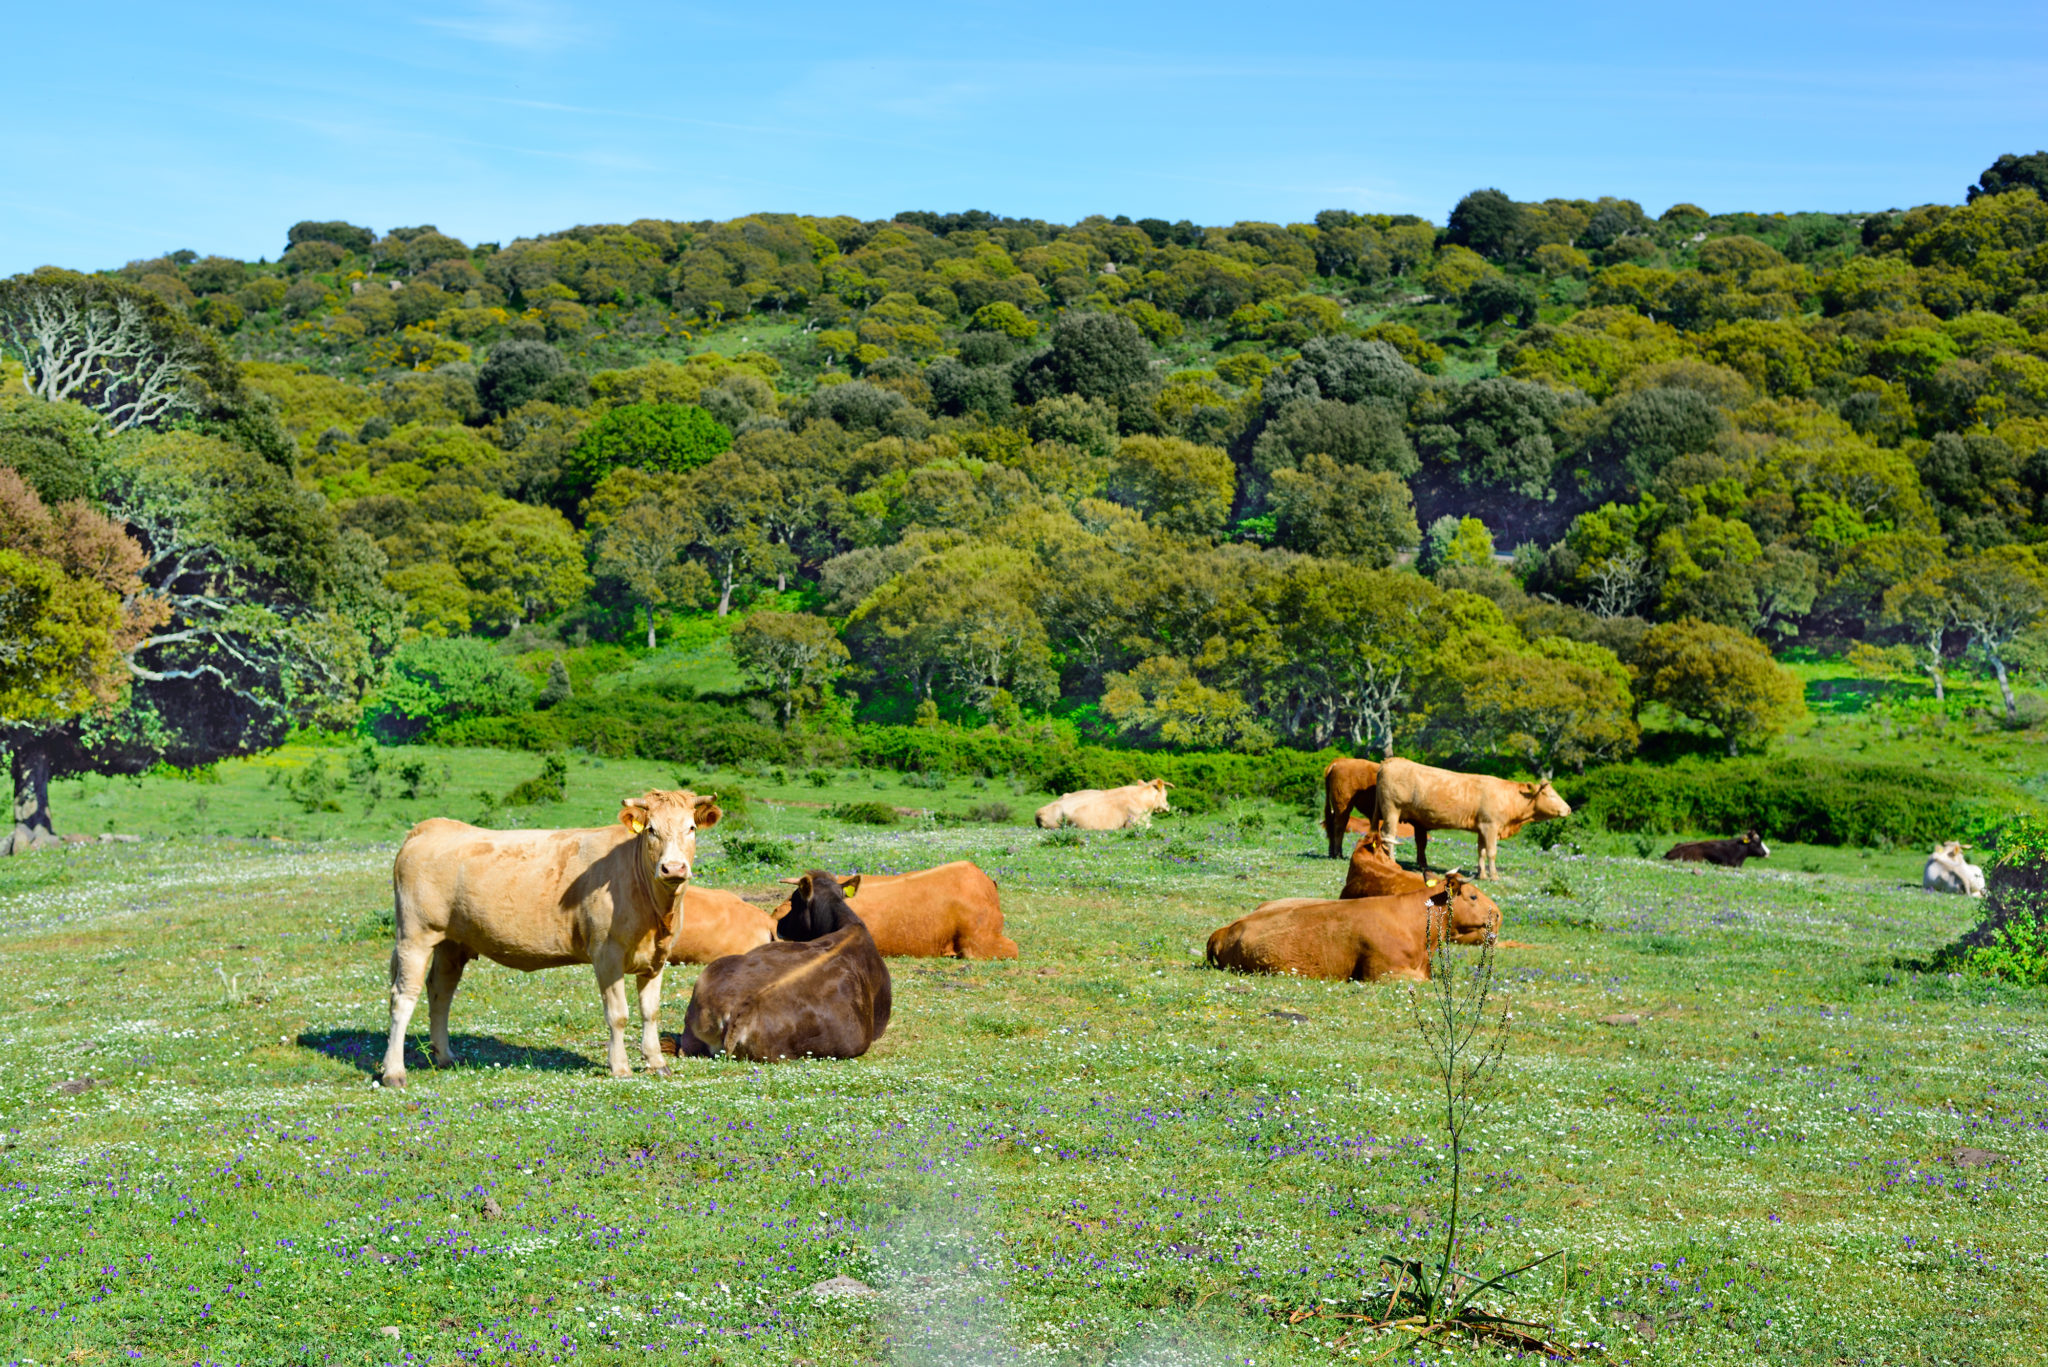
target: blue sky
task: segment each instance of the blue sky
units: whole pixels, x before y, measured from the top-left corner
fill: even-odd
[[[364,0],[350,5],[40,5],[10,16],[6,161],[0,163],[0,275],[47,264],[96,269],[180,247],[246,257],[276,256],[293,221],[339,217],[379,229],[430,222],[471,242],[645,216],[694,220],[769,209],[880,217],[909,208],[972,208],[1066,222],[1092,212],[1216,222],[1301,219],[1326,206],[1442,217],[1467,189],[1495,184],[1516,197],[1630,195],[1654,213],[1681,199],[1720,209],[1868,209],[1958,198],[1995,154],[2048,146],[2048,4],[1817,3],[1353,5],[1161,4],[576,4],[539,0]]]

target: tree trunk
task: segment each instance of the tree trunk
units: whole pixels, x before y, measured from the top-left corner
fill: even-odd
[[[647,609],[647,645],[650,652],[657,649],[656,616],[653,604],[648,604]]]
[[[1988,657],[1992,666],[2002,694],[2007,720],[2013,720],[2016,716],[2016,699],[2010,684],[2006,667],[2001,656],[1993,654]]]
[[[722,576],[721,594],[717,607],[717,616],[722,618],[729,615],[736,573],[736,568],[729,562]]]
[[[1943,673],[1941,666],[1941,653],[1942,637],[1938,629],[1933,632],[1928,646],[1929,652],[1929,661],[1927,668],[1933,683],[1934,697],[1937,702],[1945,701],[1945,691]]]
[[[14,792],[14,820],[11,835],[2,853],[19,854],[56,846],[62,843],[54,832],[48,806],[49,756],[45,749],[31,743],[15,746],[11,755]]]
[[[787,591],[786,573],[778,571],[777,578],[777,592],[780,593]]]

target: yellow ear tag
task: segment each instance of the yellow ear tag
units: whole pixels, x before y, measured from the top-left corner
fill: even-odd
[[[636,817],[632,819],[630,823],[631,829],[635,834],[642,833],[646,829],[647,823],[645,819]]]
[[[847,886],[842,886],[843,895],[846,899],[850,899],[857,895],[860,884],[855,884],[849,887]]]

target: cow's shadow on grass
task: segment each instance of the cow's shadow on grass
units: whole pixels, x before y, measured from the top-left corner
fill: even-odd
[[[584,1072],[598,1066],[597,1059],[569,1050],[555,1047],[533,1047],[508,1043],[493,1036],[455,1032],[449,1038],[461,1069],[500,1067]],[[355,1029],[301,1031],[296,1040],[297,1046],[346,1064],[372,1077],[380,1075],[387,1036],[384,1032]],[[426,1037],[422,1034],[408,1034],[405,1056],[407,1070],[433,1071]]]

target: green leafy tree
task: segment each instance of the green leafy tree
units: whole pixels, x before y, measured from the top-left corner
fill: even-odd
[[[450,561],[471,593],[469,612],[473,622],[504,628],[553,615],[581,601],[590,584],[580,540],[566,518],[554,510],[496,498],[483,499],[479,517],[455,528],[450,538]]]
[[[743,673],[758,686],[768,689],[778,705],[785,727],[801,712],[822,707],[833,681],[849,668],[849,654],[826,619],[809,614],[760,610],[748,614],[730,636],[734,657]]]
[[[1135,436],[1122,439],[1111,458],[1105,490],[1109,498],[1141,512],[1154,526],[1192,536],[1214,538],[1226,525],[1235,493],[1235,469],[1226,451],[1170,437]]]
[[[686,487],[685,500],[695,511],[694,548],[718,593],[716,612],[721,618],[731,611],[736,589],[748,574],[765,570],[772,573],[785,571],[791,557],[787,549],[774,543],[771,528],[776,502],[782,493],[781,483],[772,470],[730,451],[695,472]]]
[[[1374,568],[1387,568],[1399,553],[1416,545],[1420,535],[1408,485],[1389,472],[1339,464],[1327,455],[1314,453],[1307,456],[1298,470],[1280,469],[1273,474],[1268,500],[1274,512],[1276,540],[1284,547],[1314,555],[1355,561]]]
[[[1560,765],[1583,771],[1586,763],[1623,757],[1632,752],[1641,734],[1635,721],[1628,673],[1610,650],[1594,644],[1546,636],[1525,648],[1493,650],[1474,657],[1458,671],[1459,693],[1456,704],[1437,720],[1436,727],[1472,753],[1512,753],[1542,779],[1550,779]]]
[[[1145,408],[1147,396],[1155,386],[1151,348],[1138,327],[1127,318],[1108,313],[1080,311],[1061,314],[1052,327],[1049,349],[1033,360],[1019,377],[1024,398],[1037,399],[1060,393],[1101,400],[1126,414]]]
[[[2030,188],[2044,200],[2048,200],[2048,151],[2038,151],[2030,155],[2004,154],[1998,157],[1966,191],[1968,202],[1974,203],[1980,196],[2002,194]]]
[[[669,604],[693,599],[709,586],[709,577],[702,567],[681,557],[695,541],[699,528],[680,501],[646,498],[629,505],[594,535],[595,551],[592,568],[597,576],[621,584],[630,601],[645,609],[648,650],[657,648],[656,609]]]
[[[1948,594],[1950,621],[1963,632],[1996,676],[2009,720],[2017,715],[2016,701],[2009,678],[2009,659],[2015,642],[2048,613],[2048,570],[2033,547],[2010,545],[1983,550],[1956,562],[1941,581]]]
[[[1179,747],[1261,753],[1272,748],[1273,738],[1249,704],[1237,693],[1204,685],[1180,659],[1161,655],[1144,661],[1127,674],[1111,674],[1101,702],[1102,713],[1126,736],[1139,742]]]
[[[450,639],[421,638],[400,647],[392,658],[388,678],[366,704],[365,719],[378,736],[395,744],[429,737],[435,729],[472,717],[504,715],[522,710],[534,696],[533,686],[507,658],[481,639],[462,637]]]
[[[1930,679],[1937,702],[1945,699],[1946,632],[1951,625],[1950,598],[1947,586],[1950,570],[1937,551],[1929,552],[1933,561],[1918,573],[1892,584],[1883,591],[1880,623],[1903,634],[1919,667]]]
[[[538,401],[572,405],[588,400],[588,387],[557,348],[540,340],[511,340],[495,346],[477,374],[477,397],[484,411],[499,417],[529,402]]]
[[[1642,698],[1666,705],[1679,714],[1714,728],[1724,739],[1732,757],[1744,746],[1760,747],[1783,731],[1803,713],[1802,690],[1796,676],[1774,662],[1761,643],[1740,630],[1694,619],[1654,626],[1644,637],[1635,664]]]
[[[1445,237],[1450,242],[1494,260],[1507,260],[1521,253],[1528,226],[1525,208],[1497,189],[1488,188],[1469,193],[1454,207],[1447,223]]]
[[[597,418],[584,431],[563,465],[562,480],[564,495],[580,498],[616,468],[629,467],[648,472],[684,473],[699,468],[730,448],[733,434],[706,411],[692,404],[630,403],[612,409]]]

